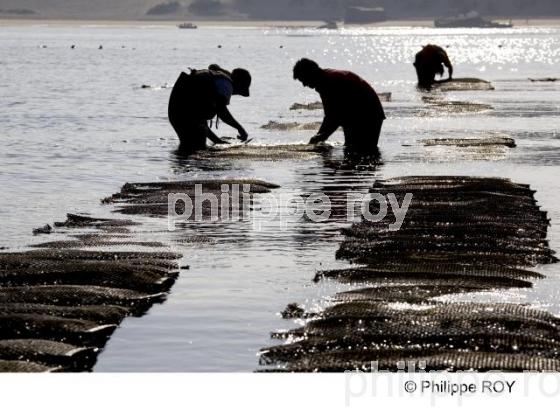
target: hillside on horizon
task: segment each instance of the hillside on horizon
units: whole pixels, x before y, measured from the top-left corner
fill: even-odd
[[[337,19],[342,16],[345,8],[350,5],[364,7],[384,7],[388,19],[430,19],[435,17],[448,16],[474,10],[491,17],[513,18],[560,17],[560,1],[556,0],[179,0],[175,1],[163,0],[0,0],[0,18],[13,18],[111,20],[199,20],[208,19],[231,20],[257,19],[274,20],[314,20]]]

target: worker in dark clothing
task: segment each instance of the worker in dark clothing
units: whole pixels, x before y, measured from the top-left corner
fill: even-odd
[[[191,152],[206,148],[206,138],[217,144],[226,143],[213,132],[208,125],[208,121],[215,117],[239,131],[238,140],[247,141],[248,134],[227,109],[232,95],[239,95],[248,97],[251,77],[248,71],[240,68],[234,69],[231,73],[214,64],[205,70],[193,70],[188,74],[182,72],[176,82],[171,93],[168,108],[168,117],[180,140],[180,150],[184,152]]]
[[[418,81],[418,86],[421,88],[429,89],[435,84],[452,80],[453,72],[453,67],[445,50],[437,45],[427,44],[421,51],[416,54],[414,65],[417,73]],[[436,81],[436,75],[443,76],[445,69],[444,67],[447,67],[448,73],[448,79]]]
[[[343,128],[347,150],[365,150],[369,151],[376,150],[382,125],[386,117],[380,101],[374,89],[364,80],[353,72],[331,69],[322,69],[316,62],[303,58],[296,63],[293,70],[294,79],[298,80],[305,86],[316,90],[320,95],[324,109],[324,118],[318,133],[310,140],[309,144],[315,144],[327,140],[339,127]]]

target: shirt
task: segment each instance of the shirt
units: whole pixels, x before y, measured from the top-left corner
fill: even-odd
[[[323,103],[325,115],[325,122],[338,125],[353,124],[359,121],[384,120],[386,117],[381,103],[377,94],[370,84],[357,75],[349,71],[330,69],[324,69],[324,79],[317,88]]]
[[[453,67],[446,52],[444,49],[436,45],[429,44],[424,46],[422,50],[416,54],[415,59],[415,66],[419,64],[441,66],[439,65],[443,64],[447,67]]]
[[[220,98],[222,98],[225,103],[225,105],[229,105],[233,92],[233,85],[231,81],[224,76],[215,76],[214,81],[217,93]]]

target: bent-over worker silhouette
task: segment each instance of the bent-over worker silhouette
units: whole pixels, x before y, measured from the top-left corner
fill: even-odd
[[[418,79],[418,87],[426,89],[430,89],[432,85],[443,82],[451,81],[453,74],[453,67],[445,50],[437,45],[429,44],[416,54],[414,63]],[[448,73],[448,79],[436,81],[436,75],[443,76],[445,70],[444,66],[447,67]]]
[[[233,94],[249,97],[249,89],[251,82],[251,76],[247,70],[239,68],[234,69],[231,73],[223,69],[216,64],[212,64],[205,70],[193,70],[188,74],[182,72],[178,78],[171,93],[168,106],[168,116],[171,123],[180,140],[180,151],[191,152],[206,148],[206,138],[217,144],[222,144],[226,143],[213,132],[208,125],[208,121],[215,117],[239,131],[238,139],[245,142],[248,137],[247,132],[232,115],[227,107]]]
[[[316,90],[320,95],[324,110],[324,118],[318,133],[312,137],[309,143],[314,144],[325,141],[336,131],[338,127],[342,127],[344,132],[346,149],[352,151],[376,151],[382,124],[386,117],[381,103],[374,89],[364,79],[349,71],[322,68],[314,61],[304,58],[296,63],[293,69],[293,77],[305,86]]]

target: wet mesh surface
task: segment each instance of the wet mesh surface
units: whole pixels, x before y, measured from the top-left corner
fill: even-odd
[[[371,193],[396,196],[401,204],[407,193],[414,195],[400,230],[390,229],[397,217],[374,223],[364,220],[344,230],[345,237],[336,256],[360,265],[342,269],[318,272],[314,281],[330,279],[366,286],[331,296],[331,306],[318,313],[307,312],[296,304],[291,304],[283,313],[283,317],[305,320],[305,325],[292,330],[272,333],[273,338],[286,339],[285,343],[261,350],[261,364],[274,371],[335,371],[380,369],[394,371],[405,368],[403,362],[416,369],[497,371],[560,370],[560,320],[547,312],[519,304],[444,302],[440,297],[476,292],[527,288],[544,276],[526,267],[558,262],[546,239],[549,224],[547,213],[540,209],[529,186],[498,178],[479,178],[448,176],[416,176],[377,181],[371,189]],[[377,209],[373,206],[369,208],[374,215]]]

